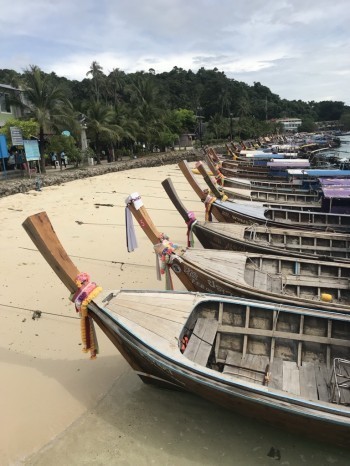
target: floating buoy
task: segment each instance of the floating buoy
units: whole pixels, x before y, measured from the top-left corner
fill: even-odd
[[[333,298],[331,294],[323,293],[321,295],[321,300],[325,302],[332,302],[332,300]]]

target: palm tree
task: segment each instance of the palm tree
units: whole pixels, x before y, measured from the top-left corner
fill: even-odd
[[[31,65],[24,73],[25,84],[24,91],[24,99],[19,105],[26,110],[27,115],[31,116],[39,125],[39,148],[41,157],[40,162],[42,172],[46,173],[44,154],[45,134],[49,133],[63,118],[64,109],[68,103],[64,91],[59,84],[53,84],[48,75],[44,75],[40,68],[34,65]]]
[[[164,110],[165,105],[161,95],[159,95],[159,91],[154,82],[149,76],[138,74],[129,88],[131,105],[133,109],[133,115],[138,120],[139,126],[138,141],[143,143],[151,148],[165,127],[164,120],[165,111]]]
[[[90,67],[90,70],[86,73],[86,77],[87,76],[91,75],[92,77],[91,84],[92,82],[92,87],[94,95],[96,101],[99,102],[100,98],[101,89],[103,85],[105,77],[102,66],[96,61],[93,61]]]
[[[106,83],[106,88],[108,96],[110,99],[112,104],[115,106],[122,100],[121,93],[122,93],[125,81],[125,73],[117,68],[116,68],[108,75]]]
[[[115,141],[121,138],[122,129],[118,125],[114,124],[115,113],[111,107],[105,105],[100,102],[94,101],[87,110],[87,133],[94,144],[96,153],[97,163],[100,164],[101,143],[104,141],[110,143]]]

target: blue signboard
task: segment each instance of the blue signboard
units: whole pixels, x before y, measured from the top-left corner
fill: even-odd
[[[37,140],[23,140],[25,153],[26,155],[26,159],[27,161],[31,161],[40,160],[40,154],[38,142]]]
[[[8,158],[9,154],[8,155],[7,143],[5,135],[0,135],[0,158]]]

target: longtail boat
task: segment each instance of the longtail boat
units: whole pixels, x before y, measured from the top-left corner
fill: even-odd
[[[211,190],[220,190],[230,199],[241,199],[267,203],[286,203],[290,205],[303,205],[309,210],[314,210],[321,207],[321,203],[319,202],[320,195],[317,193],[311,193],[309,192],[305,193],[272,191],[268,190],[264,191],[251,189],[233,188],[217,185],[214,184],[213,178],[210,177],[204,167],[202,162],[200,161],[196,163],[196,167],[208,185]]]
[[[209,168],[212,172],[217,182],[225,188],[229,188],[250,189],[256,191],[277,191],[281,193],[284,192],[292,192],[298,194],[309,194],[318,193],[318,190],[313,190],[309,188],[302,188],[302,180],[294,180],[294,182],[287,182],[268,180],[253,180],[246,178],[225,177],[216,165],[208,155],[206,155],[205,160]]]
[[[142,202],[141,197],[137,193],[137,209],[133,197],[129,196],[127,206],[153,244],[161,259],[162,264],[166,263],[189,291],[196,291],[243,297],[251,299],[260,299],[285,304],[293,303],[302,306],[337,312],[350,312],[350,263],[330,262],[322,262],[315,260],[300,258],[287,257],[279,255],[266,255],[254,253],[190,248],[184,249],[178,249],[160,232],[155,227]]]
[[[334,214],[317,211],[313,211],[303,210],[299,207],[293,205],[293,210],[280,205],[279,208],[267,207],[260,205],[251,205],[220,200],[210,195],[202,189],[193,176],[188,166],[187,161],[181,161],[178,165],[189,183],[206,207],[206,216],[209,220],[212,213],[218,221],[231,223],[254,224],[261,224],[271,227],[275,227],[326,231],[344,233],[350,232],[350,215],[344,214]]]
[[[265,254],[274,254],[292,257],[312,258],[316,260],[330,261],[335,260],[343,262],[350,262],[350,234],[331,233],[289,229],[285,228],[269,228],[265,226],[253,225],[249,226],[231,223],[215,222],[203,222],[196,220],[194,214],[186,209],[179,197],[170,178],[161,183],[173,204],[183,218],[188,228],[187,235],[189,239],[193,232],[204,248],[213,249],[255,252]]]
[[[285,429],[343,447],[350,447],[350,394],[349,383],[350,353],[350,316],[249,300],[197,293],[114,290],[106,290],[89,300],[83,315],[80,311],[83,328],[88,323],[91,339],[82,338],[86,349],[96,354],[97,342],[93,327],[94,321],[98,325],[144,382],[170,388],[188,391],[240,413]],[[77,301],[91,283],[86,283],[59,241],[46,214],[42,213],[27,218],[23,225],[41,253]]]

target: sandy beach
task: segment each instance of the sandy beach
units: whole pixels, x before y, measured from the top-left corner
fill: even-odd
[[[125,244],[124,199],[132,192],[139,192],[157,227],[175,242],[186,245],[186,227],[163,190],[161,181],[170,176],[186,207],[194,211],[198,219],[204,220],[204,207],[197,199],[175,164],[152,168],[143,168],[109,174],[45,188],[40,192],[33,191],[0,199],[0,209],[3,217],[1,230],[0,343],[0,360],[1,386],[0,464],[60,465],[99,464],[143,465],[152,464],[269,464],[279,458],[281,465],[308,464],[349,464],[349,452],[301,439],[279,430],[264,426],[223,410],[189,394],[174,393],[143,385],[105,336],[97,329],[101,354],[93,362],[81,350],[79,322],[72,304],[68,299],[68,292],[38,252],[21,225],[28,216],[45,210],[64,247],[80,270],[90,273],[93,279],[105,289],[164,289],[165,283],[156,280],[154,249],[139,227],[135,225],[139,248],[132,254],[127,252]],[[41,318],[33,319],[33,311],[41,311]],[[184,289],[175,281],[175,289]]]

